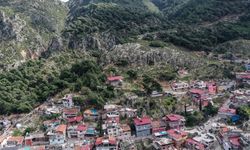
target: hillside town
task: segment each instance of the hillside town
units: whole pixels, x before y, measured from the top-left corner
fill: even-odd
[[[247,63],[245,72],[236,73],[236,80],[206,81],[172,81],[169,89],[162,92],[154,91],[148,97],[156,101],[160,98],[169,97],[174,97],[176,101],[183,101],[184,104],[181,110],[177,109],[161,116],[157,118],[153,117],[137,108],[112,102],[105,104],[103,108],[99,108],[84,106],[85,109],[74,101],[75,93],[69,93],[62,98],[58,99],[50,98],[43,104],[39,106],[31,112],[27,114],[6,116],[1,116],[0,123],[2,129],[0,139],[0,149],[5,150],[91,150],[138,150],[142,149],[163,150],[209,150],[213,149],[220,150],[250,150],[250,122],[249,118],[250,90],[241,85],[250,84],[250,64]],[[107,84],[111,85],[116,88],[122,88],[124,81],[122,76],[111,76],[107,78]],[[196,117],[200,115],[199,111],[204,113],[205,118],[196,124]],[[141,96],[137,95],[127,97],[127,101],[135,101]],[[188,74],[186,70],[182,70],[178,73],[184,76]],[[241,111],[243,109],[249,113],[247,114]]]

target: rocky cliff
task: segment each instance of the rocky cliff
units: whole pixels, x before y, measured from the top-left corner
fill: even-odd
[[[32,2],[29,0],[7,0],[0,0],[0,57],[1,57],[0,61],[1,69],[8,67],[17,65],[25,60],[30,59],[36,58],[40,56],[42,52],[47,51],[53,37],[60,36],[61,31],[64,27],[64,24],[67,12],[67,7],[62,3],[58,0],[52,0],[48,1],[44,0],[33,0]]]
[[[182,51],[175,47],[154,48],[152,47],[144,46],[140,44],[136,43],[129,43],[125,44],[113,46],[115,47],[109,51],[104,53],[102,56],[102,62],[105,64],[116,64],[120,62],[120,61],[124,61],[130,65],[138,65],[142,66],[147,65],[168,64],[169,64],[176,68],[177,67],[189,67],[190,69],[195,68],[201,65],[203,65],[204,61],[193,55],[187,52]]]

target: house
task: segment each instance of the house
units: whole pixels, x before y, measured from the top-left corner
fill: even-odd
[[[76,125],[68,126],[67,128],[67,132],[68,138],[73,138],[84,139],[84,136],[86,132],[87,128],[88,127],[84,124],[80,124],[82,125]]]
[[[117,87],[122,86],[123,78],[122,76],[111,76],[107,78],[107,83],[113,86]]]
[[[126,108],[123,108],[119,109],[119,112],[122,117],[133,118],[137,116],[137,109],[135,109],[124,107]]]
[[[86,111],[85,109],[83,116],[84,114],[84,119],[91,120],[97,120],[99,118],[99,114],[97,110],[95,109],[87,109]]]
[[[44,126],[46,130],[54,128],[60,124],[60,120],[55,120],[57,119],[53,120],[47,120],[43,122],[43,126]]]
[[[87,127],[87,129],[84,135],[85,139],[90,140],[95,140],[96,136],[97,136],[97,132],[95,128],[93,127]]]
[[[218,112],[218,114],[221,118],[226,119],[226,118],[230,118],[235,115],[236,115],[236,109],[232,109],[223,107],[221,107]]]
[[[108,111],[110,112],[106,112],[105,115],[106,115],[105,119],[108,118],[116,118],[120,116],[120,113],[117,111]]]
[[[67,121],[68,124],[76,124],[80,123],[83,119],[83,117],[82,116],[78,116],[76,117],[68,118]]]
[[[118,142],[115,137],[100,137],[96,139],[95,145],[95,149],[98,150],[118,150]]]
[[[131,136],[131,129],[129,125],[127,124],[121,124],[120,127],[120,134],[119,139],[124,140],[129,139]]]
[[[43,133],[37,133],[35,134],[31,134],[25,137],[25,146],[35,146],[44,145],[48,145],[49,143],[49,137],[47,136]]]
[[[151,125],[152,123],[152,133],[158,132],[165,131],[166,127],[165,122],[161,120],[156,120],[152,121]]]
[[[231,101],[233,104],[233,105],[237,107],[237,106],[246,105],[250,104],[250,97],[245,95],[233,95],[235,96],[231,97]]]
[[[138,117],[134,119],[134,123],[136,131],[136,136],[139,137],[147,136],[151,135],[151,129],[152,127],[151,122],[151,118],[147,117],[149,116],[145,116],[141,118],[138,118]]]
[[[12,137],[8,137],[6,142],[6,146],[5,144],[4,147],[8,147],[21,148],[23,145],[24,147],[24,137],[22,136],[16,136],[18,137],[10,136]]]
[[[185,146],[187,149],[198,150],[205,150],[205,146],[201,143],[191,138],[188,138],[185,142]]]
[[[58,107],[54,106],[50,107],[46,107],[44,111],[44,114],[50,116],[56,114],[60,114],[60,111]]]
[[[67,94],[69,95],[64,95],[66,96],[62,99],[63,105],[65,108],[72,108],[74,106],[73,99],[71,94]]]
[[[205,93],[205,90],[199,89],[191,89],[189,92],[193,100],[200,100]]]
[[[189,88],[189,84],[186,82],[175,82],[171,84],[171,86],[174,91],[179,90],[184,90]]]
[[[58,126],[53,130],[47,133],[47,134],[49,137],[50,146],[51,145],[53,145],[64,144],[66,139],[67,125],[62,124]]]
[[[167,135],[169,134],[165,131],[157,131],[159,132],[154,132],[153,135],[155,138],[161,138],[169,136]]]
[[[106,132],[108,136],[112,136],[115,137],[120,136],[120,123],[119,125],[120,121],[119,116],[117,117],[107,118],[107,121],[106,119],[103,125],[102,124],[102,129]]]
[[[242,145],[243,146],[241,143],[240,138],[239,136],[234,136],[236,137],[229,137],[228,140],[229,145],[228,143],[229,147],[228,150],[233,149],[234,150],[238,150],[242,149]],[[227,150],[226,148],[225,150]]]
[[[149,96],[154,97],[162,97],[163,95],[163,93],[161,92],[156,91],[152,91],[151,95]]]
[[[188,133],[181,130],[173,129],[169,129],[171,130],[167,130],[168,135],[174,142],[175,147],[180,147],[183,143],[184,145],[184,143],[188,136]]]
[[[202,81],[196,81],[192,83],[191,87],[194,88],[202,89],[206,89],[207,85],[206,82]]]
[[[241,73],[236,73],[236,78],[238,82],[244,83],[248,83],[249,85],[250,81],[250,72],[239,72]]]
[[[224,127],[219,130],[218,139],[219,143],[223,146],[224,150],[239,149],[239,150],[242,149],[243,145],[243,143],[241,141],[240,135],[241,136],[240,132],[236,131],[234,131],[226,127]]]
[[[186,121],[184,117],[180,115],[176,114],[168,114],[170,115],[166,115],[163,119],[163,121],[164,119],[167,125],[170,129],[180,129],[184,127],[185,125],[185,121]]]
[[[123,108],[121,107],[123,106],[112,104],[108,104],[104,105],[104,111],[102,113],[102,119],[105,120],[106,118],[119,117],[120,115],[119,109]]]
[[[218,92],[222,92],[232,90],[235,88],[236,84],[236,82],[234,81],[221,81],[220,83],[219,81],[217,85],[218,89],[217,87]]]
[[[92,144],[85,144],[83,145],[79,145],[75,146],[74,150],[93,150],[94,145]]]
[[[207,85],[208,90],[209,94],[216,94],[217,92],[217,86],[215,82],[208,82]]]
[[[23,148],[17,150],[46,150],[49,148],[46,149],[46,146],[44,145],[40,145],[42,146],[26,146]]]
[[[178,150],[174,147],[174,143],[172,139],[166,138],[158,138],[153,141],[153,146],[155,149],[156,150]]]
[[[104,110],[107,111],[116,111],[121,108],[123,107],[121,105],[111,104],[107,104],[105,105],[104,106]]]
[[[63,111],[63,118],[66,119],[70,118],[77,117],[80,111],[79,108],[64,108]]]

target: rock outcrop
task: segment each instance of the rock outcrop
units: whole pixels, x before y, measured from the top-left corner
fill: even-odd
[[[133,64],[140,65],[146,65],[155,64],[153,65],[162,64],[169,64],[175,67],[186,67],[193,68],[197,67],[203,63],[203,61],[187,52],[182,51],[177,49],[165,47],[166,48],[155,48],[143,46],[141,44],[135,43],[127,43],[129,44],[118,45],[114,46],[114,47],[111,51],[107,51],[103,56],[101,60],[105,64],[116,63],[122,60],[127,62],[128,64],[133,65]]]

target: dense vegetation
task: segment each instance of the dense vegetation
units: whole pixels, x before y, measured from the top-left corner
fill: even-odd
[[[250,2],[245,0],[232,0],[228,1],[220,0],[181,0],[177,1],[173,0],[146,0],[132,1],[124,0],[120,1],[112,0],[94,0],[85,3],[84,7],[73,6],[70,13],[72,17],[68,22],[68,27],[65,31],[73,36],[78,38],[90,33],[98,33],[102,32],[116,34],[117,43],[121,43],[130,41],[135,38],[135,36],[147,33],[150,34],[156,35],[154,38],[180,46],[185,47],[191,50],[200,50],[211,51],[218,45],[225,42],[241,39],[250,39],[250,33],[249,12]],[[159,43],[152,42],[152,45],[161,46]]]
[[[70,13],[72,17],[68,20],[68,26],[65,31],[67,36],[69,34],[77,39],[77,38],[85,36],[88,34],[107,32],[111,33],[116,36],[117,42],[122,43],[127,41],[129,37],[143,33],[158,30],[162,27],[164,18],[162,17],[150,8],[148,8],[152,5],[145,5],[147,4],[151,4],[151,2],[146,0],[139,0],[135,1],[127,0],[118,1],[114,0],[96,0],[98,1],[93,1],[87,5],[83,7],[79,7],[75,6],[71,9]]]
[[[62,70],[60,74],[53,72],[49,74],[45,71],[41,69],[44,65],[44,60],[38,60],[36,61],[30,61],[21,67],[12,71],[0,74],[0,100],[0,114],[17,113],[28,112],[35,106],[46,100],[48,97],[52,96],[65,89],[75,92],[82,90],[82,87],[86,87],[89,92],[87,96],[92,104],[95,104],[97,107],[104,104],[105,98],[109,98],[114,96],[112,88],[105,88],[105,76],[103,75],[101,70],[95,62],[90,60],[85,60],[81,62],[76,63],[69,69]]]
[[[59,45],[67,49],[79,44],[81,48],[92,44],[100,45],[104,43],[113,46],[117,44],[142,40],[150,47],[161,48],[172,44],[192,50],[214,51],[221,53],[226,52],[228,48],[248,43],[250,39],[250,1],[248,0],[171,0],[88,0],[84,1],[80,0],[70,1],[69,6],[69,11],[65,29],[64,24],[67,14],[67,9],[63,4],[58,1],[43,1],[37,0],[32,3],[28,0],[18,1],[20,0],[0,0],[0,12],[4,12],[5,17],[14,24],[7,22],[0,17],[0,26],[2,30],[17,24],[20,30],[17,35],[13,34],[4,34],[0,38],[0,65],[12,64],[13,60],[23,60],[48,49],[51,38],[55,36],[60,36],[62,30],[62,42],[55,43],[56,47]],[[74,101],[80,105],[86,106],[86,104],[100,107],[104,104],[106,100],[115,96],[113,88],[105,85],[105,77],[102,69],[95,61],[87,59],[70,60],[71,55],[56,60],[66,66],[61,68],[56,65],[52,68],[44,69],[53,65],[54,62],[48,59],[35,60],[29,61],[18,68],[0,74],[0,114],[18,113],[27,112],[44,101],[48,98],[64,91],[81,93],[81,97],[75,97]],[[147,73],[137,72],[134,70],[126,70],[129,80],[134,81],[141,78],[141,86],[149,95],[154,91],[163,91],[159,82],[174,80],[177,76],[177,70],[170,68],[153,70],[154,62],[148,61],[149,68]],[[231,73],[232,69],[225,65],[214,63],[209,63],[201,66],[192,72],[194,76],[200,79],[227,78],[235,78]],[[191,115],[187,115],[189,123],[199,123],[203,118],[199,116],[208,115],[213,115],[217,109],[208,108],[203,112],[197,112],[197,116]],[[115,65],[125,69],[130,65],[127,60],[121,59]],[[163,107],[174,106],[166,109],[174,109],[176,102],[172,99],[168,99],[163,102],[167,104]],[[104,51],[96,51],[92,51],[92,55],[97,58],[101,57]],[[248,41],[239,44],[231,41]],[[243,55],[248,54],[248,46],[246,51],[242,51]],[[12,29],[0,33],[12,33]],[[148,103],[153,108],[157,106],[153,103]],[[103,38],[106,40],[100,42],[98,38]],[[239,48],[233,48],[234,51]]]

